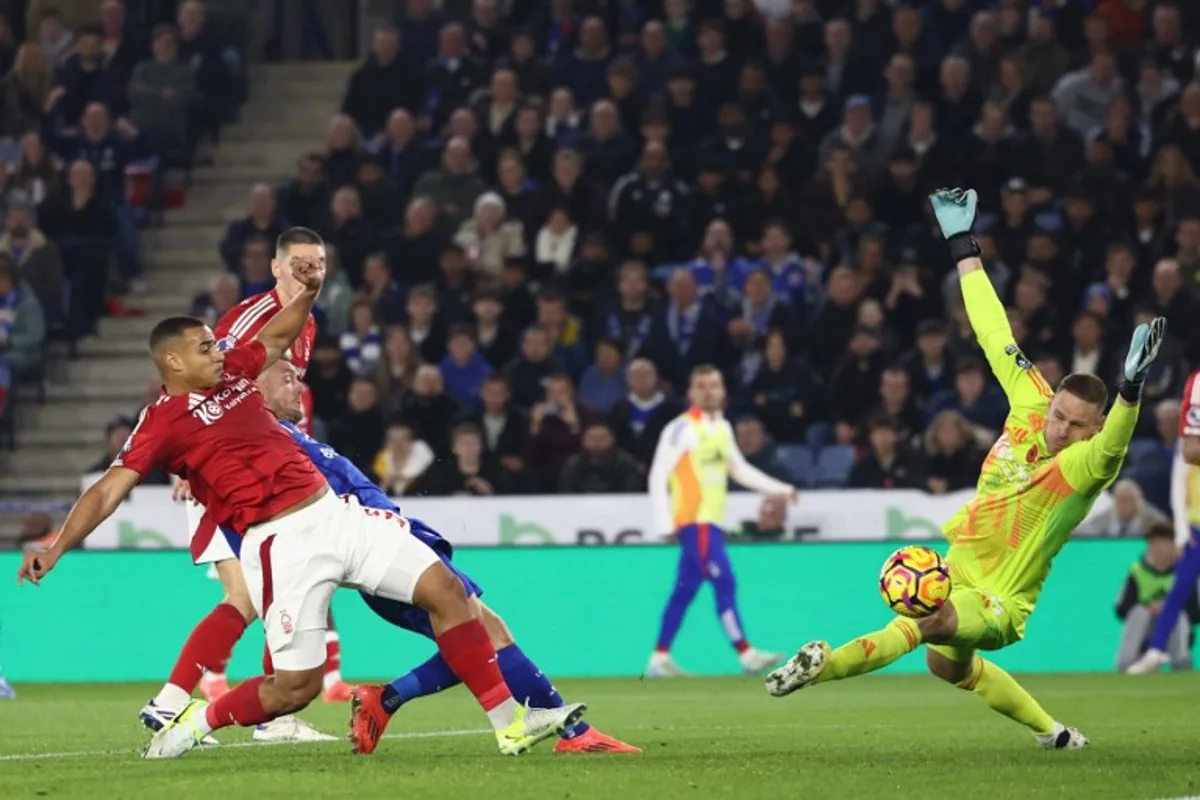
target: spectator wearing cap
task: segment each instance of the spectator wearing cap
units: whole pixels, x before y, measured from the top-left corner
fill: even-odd
[[[497,192],[489,191],[479,195],[474,204],[474,212],[471,218],[463,221],[453,241],[464,250],[474,273],[486,279],[495,280],[499,275],[507,259],[524,257],[526,253],[523,224],[518,220],[506,219],[506,209],[504,201]]]
[[[1007,264],[1021,264],[1025,256],[1025,243],[1037,228],[1029,201],[1028,186],[1022,178],[1015,177],[1008,180],[1001,190],[1001,205],[999,218],[996,224],[988,231],[995,241],[999,257]]]
[[[161,152],[183,153],[183,148],[189,149],[193,138],[189,129],[189,119],[196,102],[195,91],[195,75],[189,67],[179,61],[177,37],[174,28],[169,25],[158,25],[152,33],[152,58],[141,61],[133,70],[128,86],[129,116],[133,124]]]
[[[972,488],[976,485],[986,452],[974,438],[970,426],[963,417],[953,410],[945,410],[936,415],[925,432],[924,441],[924,462],[926,477],[926,489],[935,495]]]
[[[602,96],[606,82],[607,68],[613,57],[608,40],[608,33],[602,20],[597,15],[584,18],[579,27],[578,46],[569,54],[560,54],[555,60],[553,68],[556,82],[570,89],[572,95],[581,106],[589,106]]]
[[[780,330],[771,330],[765,338],[762,357],[752,372],[743,372],[739,379],[744,389],[739,393],[738,407],[749,410],[761,420],[775,440],[783,442],[801,442],[811,420],[815,419],[819,397],[811,369],[803,359],[790,353],[785,332]],[[744,371],[749,365],[745,360],[742,367]]]
[[[281,215],[293,224],[318,230],[327,228],[331,194],[325,172],[325,159],[320,153],[308,153],[298,158],[295,176],[277,190],[277,200]]]
[[[951,409],[957,411],[971,424],[976,437],[981,442],[993,442],[1001,429],[1007,413],[1007,403],[1002,392],[995,386],[988,383],[986,369],[982,363],[973,360],[960,363],[956,369],[954,388],[943,392],[933,398],[929,411],[931,418],[944,410]]]
[[[832,148],[838,145],[848,148],[854,161],[858,172],[869,178],[875,174],[879,164],[880,137],[872,118],[870,99],[865,94],[854,94],[846,100],[841,125],[827,134],[820,144],[818,158],[823,162],[828,156]]]
[[[723,319],[715,310],[701,302],[694,277],[685,269],[676,269],[671,275],[667,287],[669,302],[656,316],[647,340],[644,353],[655,362],[661,375],[679,391],[685,387],[692,368],[705,363],[722,367],[728,364],[731,353],[724,329]]]
[[[869,449],[854,465],[850,473],[847,485],[851,488],[890,489],[898,488],[925,489],[924,474],[918,458],[900,438],[896,422],[885,415],[879,415],[871,418],[868,424]]]
[[[419,111],[423,96],[420,68],[401,47],[401,32],[391,27],[378,27],[371,32],[370,54],[352,74],[342,101],[341,111],[353,118],[365,135],[373,136],[383,130],[397,108],[413,113]]]
[[[951,388],[955,372],[953,356],[948,349],[948,337],[945,323],[935,319],[921,320],[916,329],[916,349],[908,354],[903,363],[909,374],[909,383],[918,405],[926,409],[934,397]]]
[[[427,170],[418,180],[413,190],[415,196],[429,197],[438,209],[440,226],[444,231],[453,232],[471,215],[476,199],[488,189],[487,184],[480,175],[467,139],[461,136],[452,136],[444,147],[440,168]]]
[[[450,23],[443,26],[437,34],[438,49],[436,57],[426,65],[421,83],[425,94],[420,114],[422,130],[438,132],[447,121],[454,110],[466,106],[472,93],[483,84],[486,74],[484,65],[468,50],[463,27],[457,23]]]
[[[579,396],[581,404],[598,414],[606,414],[625,395],[625,378],[622,361],[622,355],[619,343],[609,339],[602,338],[595,345],[593,362],[583,373],[579,386]]]
[[[8,211],[3,223],[3,232],[0,236],[0,255],[7,255],[15,266],[17,280],[27,284],[32,291],[43,311],[51,319],[57,320],[62,317],[63,286],[64,272],[60,253],[56,245],[37,227],[33,204],[23,193],[13,192],[9,197]]]
[[[219,251],[226,268],[233,272],[237,272],[240,259],[246,243],[250,238],[265,238],[273,244],[286,227],[284,220],[280,217],[275,189],[266,183],[258,183],[253,186],[249,194],[246,216],[229,224],[219,244]]]
[[[634,493],[644,490],[644,480],[637,463],[631,455],[617,447],[612,430],[604,422],[594,421],[584,430],[581,442],[581,451],[566,460],[557,487],[558,491],[565,494],[597,494]]]
[[[1104,125],[1109,105],[1124,93],[1124,84],[1117,71],[1117,65],[1111,53],[1102,52],[1094,54],[1088,67],[1064,75],[1054,87],[1052,95],[1066,125],[1080,136],[1087,135],[1092,130]]]
[[[473,412],[479,410],[482,402],[480,395],[484,381],[494,370],[479,351],[472,328],[464,322],[451,327],[448,338],[447,354],[438,365],[449,395],[457,401],[459,405]]]
[[[107,471],[114,460],[120,456],[137,423],[133,418],[125,416],[118,416],[105,425],[105,452],[86,472],[91,473],[101,473]],[[147,475],[143,476],[141,483],[149,485],[169,485],[170,481],[165,472],[160,468],[156,468]]]
[[[1074,181],[1064,197],[1062,221],[1057,240],[1064,257],[1067,274],[1056,280],[1067,280],[1074,284],[1077,290],[1073,294],[1078,297],[1087,279],[1104,259],[1106,241],[1109,235],[1107,220],[1098,213],[1096,201],[1086,185],[1079,181]]]
[[[385,325],[392,325],[402,323],[405,317],[405,291],[394,276],[394,272],[385,253],[378,251],[368,255],[364,262],[363,283],[362,290],[378,313],[381,323]],[[323,294],[328,290],[323,288]]]

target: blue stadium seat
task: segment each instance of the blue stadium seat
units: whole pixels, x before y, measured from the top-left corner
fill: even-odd
[[[815,461],[813,448],[803,445],[780,445],[777,451],[780,459],[792,475],[792,480],[796,485],[805,487],[812,486],[815,473]]]
[[[834,445],[822,449],[819,454],[816,465],[816,486],[823,488],[834,488],[844,486],[848,478],[855,460],[855,451],[853,446],[847,445]]]
[[[814,450],[817,450],[833,442],[833,429],[831,423],[821,422],[814,422],[807,429],[805,435],[805,444]]]

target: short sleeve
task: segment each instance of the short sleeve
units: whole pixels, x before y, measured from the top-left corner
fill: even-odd
[[[161,465],[164,458],[165,445],[169,440],[162,414],[154,411],[158,406],[151,405],[143,409],[137,424],[133,429],[119,454],[112,462],[111,466],[129,469],[138,473],[143,477]]]
[[[1179,427],[1179,436],[1200,436],[1200,384],[1197,377],[1200,373],[1193,373],[1188,379],[1184,388],[1182,399]]]
[[[227,352],[225,356],[224,371],[229,376],[257,379],[264,369],[267,356],[266,346],[259,339],[253,339],[244,344],[240,344]]]

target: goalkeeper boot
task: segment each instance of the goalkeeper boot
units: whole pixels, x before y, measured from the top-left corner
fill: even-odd
[[[207,726],[201,727],[208,704],[202,701],[192,700],[182,710],[156,732],[143,752],[143,757],[147,759],[169,759],[176,758],[201,745],[208,731]]]
[[[352,691],[351,706],[350,735],[354,753],[364,755],[373,753],[382,737],[391,718],[382,704],[383,686],[358,686]]]
[[[1065,726],[1058,722],[1054,722],[1054,729],[1048,734],[1034,735],[1038,742],[1044,749],[1067,750],[1073,750],[1082,749],[1090,744],[1090,740],[1075,728]]]
[[[495,732],[501,754],[508,755],[520,755],[538,743],[557,734],[580,720],[587,708],[586,704],[575,703],[556,708],[548,709],[517,706],[517,712],[512,723],[508,726]]]
[[[682,670],[674,661],[669,653],[657,649],[650,658],[645,671],[646,677],[664,678],[687,677],[688,673]]]
[[[765,680],[766,690],[773,696],[782,697],[807,686],[820,675],[827,663],[831,652],[829,644],[823,641],[814,641],[802,646],[796,654],[777,669],[768,674]]]
[[[783,654],[759,650],[753,647],[749,647],[738,654],[739,659],[744,673],[750,675],[755,675],[780,663],[784,658]]]
[[[1159,672],[1161,668],[1169,663],[1169,657],[1165,652],[1151,647],[1138,659],[1125,669],[1126,674],[1137,675],[1150,674]]]

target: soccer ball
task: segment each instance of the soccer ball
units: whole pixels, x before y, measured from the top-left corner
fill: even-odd
[[[881,570],[879,580],[880,593],[885,603],[896,613],[906,617],[917,618],[931,615],[943,606],[952,590],[949,569],[938,552],[922,545],[909,545],[898,550],[888,557]]]

